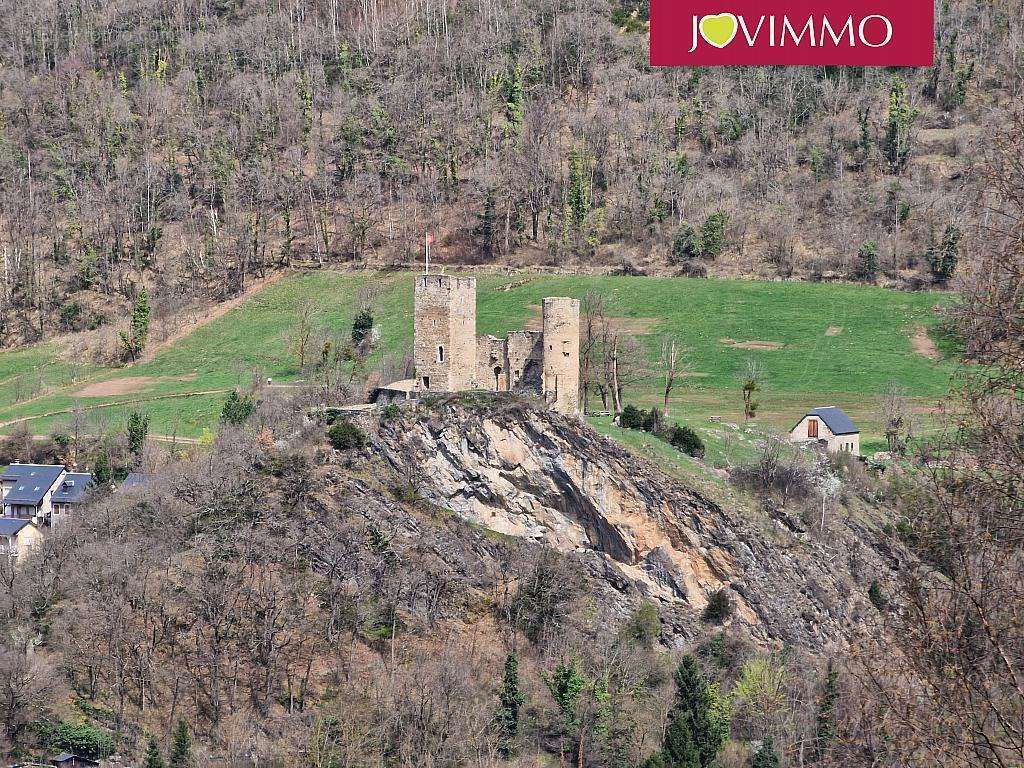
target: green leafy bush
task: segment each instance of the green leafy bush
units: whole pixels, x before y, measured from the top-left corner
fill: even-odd
[[[221,422],[235,426],[239,426],[248,420],[256,406],[255,398],[248,394],[240,394],[237,390],[233,390],[229,395],[222,409],[221,416]]]
[[[114,751],[113,741],[110,736],[97,728],[87,723],[78,724],[67,722],[62,722],[54,729],[50,740],[53,747],[86,758],[95,760],[107,757]]]
[[[857,260],[856,275],[858,279],[865,281],[873,281],[879,272],[878,246],[875,241],[866,241],[861,246],[857,255]]]
[[[359,346],[370,333],[374,324],[374,319],[372,313],[367,309],[363,309],[355,317],[352,327],[351,337],[353,345]]]
[[[661,433],[664,423],[663,415],[659,408],[654,407],[649,410],[641,412],[642,418],[641,429],[652,434],[657,434]]]
[[[868,594],[869,599],[874,606],[880,611],[884,611],[888,605],[888,600],[883,591],[878,581],[872,581],[869,587]]]
[[[729,217],[725,212],[719,211],[708,216],[702,227],[700,235],[700,251],[702,255],[710,259],[715,259],[723,252],[725,245],[725,231],[729,221]]]
[[[346,419],[339,419],[328,429],[327,436],[333,447],[338,450],[348,450],[362,447],[366,441],[365,433],[358,427]]]
[[[722,588],[712,594],[708,602],[702,615],[702,619],[706,622],[714,624],[719,624],[726,620],[732,613],[733,609],[733,605],[727,588]]]
[[[684,222],[680,226],[672,241],[670,261],[674,263],[682,263],[697,258],[700,254],[700,245],[698,233],[691,224]]]
[[[644,412],[632,405],[626,405],[623,409],[619,417],[619,426],[625,429],[638,429],[642,427],[644,416]]]
[[[681,451],[693,457],[702,458],[705,454],[705,446],[702,440],[695,430],[688,426],[676,424],[669,433],[669,443]]]

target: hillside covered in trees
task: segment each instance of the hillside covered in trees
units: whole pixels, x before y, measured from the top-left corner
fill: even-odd
[[[405,265],[417,257],[426,229],[438,232],[438,258],[454,262],[581,270],[856,279],[919,286],[945,282],[954,274],[972,210],[971,179],[977,152],[1021,96],[1024,26],[1019,0],[939,2],[936,64],[923,70],[764,68],[653,70],[647,65],[646,4],[623,0],[291,0],[287,2],[99,0],[4,1],[0,6],[0,226],[0,325],[5,345],[121,321],[142,286],[148,288],[155,316],[234,295],[252,278],[291,264]]]

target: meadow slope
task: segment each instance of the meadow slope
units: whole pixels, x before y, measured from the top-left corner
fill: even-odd
[[[672,394],[671,416],[703,426],[711,415],[738,421],[740,410],[738,373],[748,358],[759,360],[766,371],[760,422],[783,429],[807,406],[839,404],[861,422],[869,440],[879,436],[878,401],[891,380],[905,388],[926,420],[947,392],[953,363],[928,358],[919,348],[922,332],[939,322],[938,307],[948,300],[944,294],[895,292],[879,288],[833,283],[765,282],[716,279],[488,275],[478,276],[478,333],[500,334],[537,321],[541,298],[553,295],[581,296],[590,289],[605,295],[612,315],[639,334],[651,364],[649,372],[627,397],[640,404],[658,403],[661,381],[655,364],[663,336],[675,337],[686,349],[691,372]],[[0,432],[25,427],[38,434],[67,428],[75,408],[83,412],[90,432],[121,428],[127,412],[135,408],[150,414],[152,433],[194,437],[215,426],[226,391],[249,384],[255,375],[285,385],[302,377],[288,339],[301,307],[310,302],[316,323],[326,334],[347,337],[357,306],[359,289],[371,279],[380,285],[374,313],[381,332],[380,354],[400,355],[412,345],[412,278],[407,272],[378,275],[326,271],[291,275],[156,353],[151,361],[118,370],[80,364],[66,358],[59,342],[0,354]]]

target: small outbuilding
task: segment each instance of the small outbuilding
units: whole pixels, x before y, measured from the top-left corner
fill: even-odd
[[[848,452],[855,456],[860,456],[860,445],[859,430],[843,410],[834,406],[814,408],[801,418],[799,422],[790,431],[790,442],[809,442],[823,445],[829,453]]]
[[[69,753],[63,753],[52,759],[52,765],[56,768],[96,768],[100,765],[98,761]]]

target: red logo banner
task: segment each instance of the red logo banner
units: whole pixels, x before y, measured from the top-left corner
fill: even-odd
[[[767,3],[750,0],[651,0],[650,59],[652,66],[793,65],[932,66],[934,52],[934,0],[817,0],[773,0]]]

